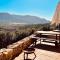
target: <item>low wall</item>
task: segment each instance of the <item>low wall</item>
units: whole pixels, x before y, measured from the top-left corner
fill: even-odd
[[[11,60],[19,54],[26,48],[30,45],[32,44],[31,36],[34,36],[32,35],[30,36],[25,38],[17,42],[12,44],[12,45],[7,46],[7,50],[5,47],[5,49],[1,49],[0,52],[0,60]]]

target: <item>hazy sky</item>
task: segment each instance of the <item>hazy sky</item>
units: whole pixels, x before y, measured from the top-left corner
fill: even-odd
[[[59,0],[0,0],[0,12],[8,12],[12,14],[26,15],[32,15],[41,17],[51,20],[51,19],[54,14],[57,4]]]

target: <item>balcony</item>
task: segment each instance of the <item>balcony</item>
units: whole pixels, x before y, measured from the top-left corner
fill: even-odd
[[[37,42],[37,45],[35,47],[34,45],[36,57],[34,60],[60,60],[60,47],[58,47],[56,48],[54,44],[50,43],[42,42],[42,44],[39,43],[41,42]],[[14,60],[24,60],[24,51],[20,54],[18,55],[20,56],[15,57]],[[33,59],[34,57],[33,53],[32,55],[31,53],[28,57],[30,58],[28,59]],[[31,45],[31,47],[32,47],[32,46]]]
[[[23,39],[23,40],[17,42],[12,44],[12,45],[7,46],[7,48],[3,49],[0,50],[0,60],[24,60],[24,49],[28,47],[29,45],[33,48],[35,48],[35,50],[36,58],[33,60],[60,60],[60,45],[59,47],[55,47],[55,44],[51,43],[49,43],[42,41],[40,45],[40,41],[37,42],[36,46],[33,46],[32,41],[30,38],[30,37],[34,36],[32,35],[28,37]],[[28,59],[33,59],[34,58],[34,54],[30,54],[28,57],[30,58]]]

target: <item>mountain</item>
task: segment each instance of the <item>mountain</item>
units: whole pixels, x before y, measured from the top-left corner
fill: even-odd
[[[20,15],[14,15],[7,13],[0,13],[0,23],[7,23],[5,24],[9,23],[14,24],[20,24],[18,23],[25,24],[40,24],[49,23],[49,21],[43,18],[37,17],[38,16],[25,15],[24,16]]]

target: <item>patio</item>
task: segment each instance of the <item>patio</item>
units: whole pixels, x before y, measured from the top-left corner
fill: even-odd
[[[60,47],[55,47],[55,44],[44,42],[43,41],[41,45],[40,42],[37,42],[37,45],[35,47],[34,45],[36,57],[34,60],[60,60]],[[14,59],[12,60],[24,60],[24,50],[21,54]],[[32,55],[31,53],[29,56],[30,59],[33,59],[34,57],[33,53]]]

